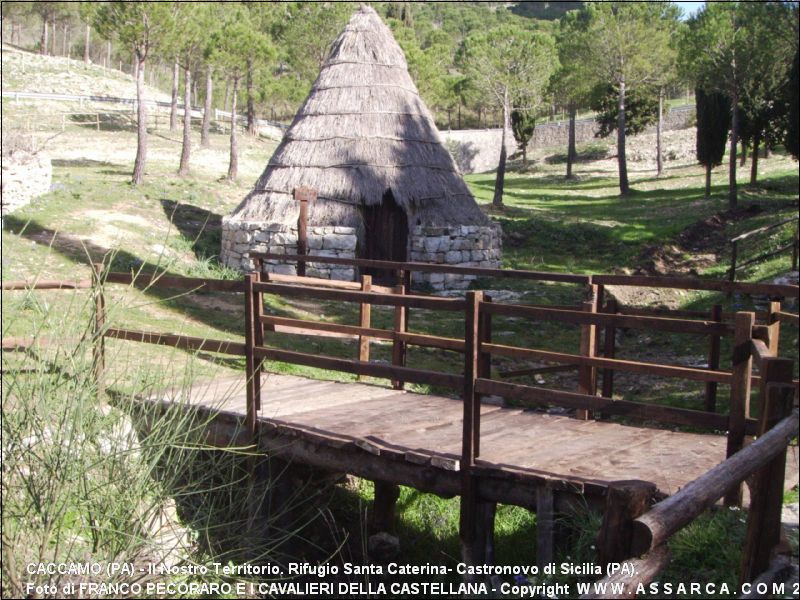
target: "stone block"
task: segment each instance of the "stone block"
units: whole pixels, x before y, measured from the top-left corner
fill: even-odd
[[[312,250],[318,250],[323,248],[323,243],[324,237],[315,235],[308,238],[308,248]]]
[[[448,264],[457,264],[463,261],[463,255],[461,251],[448,251],[445,255],[445,262]]]
[[[352,251],[356,249],[357,238],[353,235],[349,235],[327,234],[323,239],[323,249],[349,250]]]

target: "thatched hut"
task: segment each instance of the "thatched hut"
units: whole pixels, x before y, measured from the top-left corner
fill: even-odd
[[[223,223],[222,259],[230,267],[252,269],[251,252],[296,253],[300,207],[293,194],[297,188],[313,188],[318,198],[309,204],[307,219],[308,254],[491,267],[500,265],[500,230],[479,209],[439,134],[432,117],[409,74],[403,52],[374,9],[362,5],[336,40],[310,92],[253,190]],[[310,263],[306,275],[351,280],[357,275],[353,269]],[[467,283],[463,278],[433,274],[419,277],[436,288],[455,287]],[[295,267],[277,263],[265,265],[265,269],[292,274]]]

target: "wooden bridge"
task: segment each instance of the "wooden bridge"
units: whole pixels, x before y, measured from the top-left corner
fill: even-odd
[[[651,580],[666,564],[665,540],[723,497],[727,505],[742,504],[742,482],[751,477],[748,534],[742,560],[742,581],[749,581],[767,568],[780,535],[780,510],[784,486],[797,483],[797,447],[786,448],[797,433],[796,382],[792,380],[793,361],[777,355],[781,321],[797,322],[797,315],[783,310],[780,299],[798,296],[798,287],[688,279],[610,276],[583,276],[428,265],[314,257],[313,261],[396,270],[400,284],[395,287],[373,286],[368,276],[355,283],[262,273],[260,264],[240,282],[103,272],[96,264],[94,280],[79,284],[95,292],[96,376],[102,386],[105,339],[114,338],[245,356],[246,377],[198,383],[187,393],[168,389],[144,401],[183,406],[209,415],[209,440],[222,445],[254,443],[263,452],[336,472],[347,472],[376,482],[375,512],[388,527],[400,484],[461,500],[460,534],[465,562],[491,563],[493,518],[496,502],[519,505],[537,511],[538,561],[552,560],[554,514],[567,509],[578,494],[605,510],[598,541],[599,562],[637,558],[641,582]],[[244,343],[114,328],[105,320],[103,286],[112,283],[244,294]],[[564,282],[585,286],[586,301],[576,308],[495,303],[481,291],[469,291],[460,299],[407,293],[410,271],[434,269],[488,276]],[[604,284],[681,288],[768,295],[773,299],[765,313],[739,312],[646,311],[604,301]],[[613,358],[616,328],[699,336],[709,339],[709,367],[691,367]],[[612,399],[614,370],[703,382],[706,390],[703,410]],[[491,335],[494,316],[571,324],[581,328],[580,350],[573,354],[496,343]],[[264,315],[265,295],[353,303],[360,308],[358,326]],[[499,380],[490,366],[493,355],[545,362],[576,370],[575,392]],[[335,336],[356,340],[357,357],[350,359],[272,348],[268,338],[275,331]],[[387,379],[391,386],[311,380],[266,372],[269,360]],[[412,308],[463,316],[464,337],[450,338],[408,331],[409,312]],[[405,358],[408,344],[429,347],[463,354],[463,370],[455,373],[408,367]],[[395,314],[391,330],[371,327],[371,306],[390,306]],[[388,340],[392,345],[392,364],[370,361],[370,340]],[[407,381],[450,390],[454,397],[403,392]],[[720,339],[733,339],[732,370],[720,370]],[[731,386],[727,415],[716,411],[716,392],[718,385]],[[751,415],[751,387],[758,389],[758,419]],[[554,414],[546,408],[555,406],[571,411]],[[24,284],[9,282],[3,289],[19,289]],[[309,261],[312,257],[290,256],[282,259]],[[19,341],[3,341],[4,347],[19,346]]]

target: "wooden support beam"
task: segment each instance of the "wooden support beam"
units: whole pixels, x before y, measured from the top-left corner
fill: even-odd
[[[480,323],[481,302],[483,298],[483,292],[469,291],[467,295],[465,318],[465,349],[463,387],[463,418],[462,441],[461,474],[462,479],[461,494],[459,535],[462,549],[462,560],[469,565],[480,564],[485,547],[484,540],[480,537],[482,520],[478,514],[479,510],[476,478],[472,473],[479,450],[476,443],[480,435],[480,398],[475,389],[475,382],[479,373]]]
[[[362,335],[358,339],[358,360],[364,362],[368,362],[370,358],[370,338]],[[371,328],[371,303],[360,303],[359,325],[363,328]],[[361,280],[361,291],[370,293],[372,284],[372,277],[369,275],[362,275]]]
[[[721,339],[719,335],[709,335],[708,369],[715,371],[719,370],[720,360],[720,351]],[[716,408],[717,390],[718,386],[717,382],[710,381],[705,383],[704,398],[704,407],[707,412],[716,412]],[[711,309],[710,320],[717,322],[722,322],[722,306],[716,303]]]
[[[756,316],[751,312],[741,312],[736,315],[733,353],[732,360],[732,376],[730,397],[729,422],[726,457],[731,457],[743,447],[745,438],[745,424],[750,412],[750,403],[752,367],[752,331]],[[741,506],[742,500],[742,488],[740,482],[725,495],[724,502],[726,506]]]
[[[246,427],[251,436],[255,437],[257,421],[257,412],[255,396],[255,321],[255,312],[254,303],[255,293],[253,288],[256,278],[256,273],[248,273],[244,275],[245,283],[244,306],[245,338],[246,393]]]
[[[400,494],[400,490],[399,486],[393,483],[377,479],[374,483],[374,494],[373,509],[371,521],[372,530],[376,532],[394,532],[395,514],[396,504]]]
[[[298,228],[297,251],[298,255],[305,256],[308,254],[308,240],[307,236],[308,222],[308,205],[316,199],[317,193],[314,189],[306,187],[299,187],[294,189],[293,194],[294,198],[299,204]],[[306,273],[306,261],[298,261],[297,268],[297,274],[303,277]]]
[[[603,357],[607,359],[614,359],[616,350],[616,328],[612,325],[606,325],[604,332],[604,346]],[[606,368],[603,371],[601,396],[608,398],[613,398],[613,388],[614,370]],[[617,299],[610,298],[603,312],[615,315],[618,311]]]
[[[536,497],[536,537],[537,541],[536,562],[541,571],[547,565],[553,561],[555,550],[555,520],[554,493],[553,489],[547,486],[542,486],[537,488]]]
[[[781,529],[781,521],[787,448],[785,448],[755,474],[750,483],[750,505],[748,513],[747,531],[742,555],[740,573],[740,584],[751,581],[762,572],[767,570],[772,559],[773,551],[780,541]],[[794,387],[786,382],[784,377],[784,381],[769,382],[764,390],[765,409],[762,416],[762,431],[765,433],[791,414],[794,394]],[[791,377],[792,360],[784,359],[788,366],[789,380]]]
[[[581,326],[581,330],[579,354],[584,357],[590,358],[594,358],[596,347],[596,335],[597,327],[593,324],[585,324]],[[596,367],[589,365],[580,365],[578,372],[578,393],[588,395],[594,395],[596,388]],[[597,309],[597,286],[592,284],[589,288],[590,299],[583,303],[583,311],[590,313],[596,313]],[[593,418],[593,412],[583,409],[576,410],[576,418],[585,420]]]
[[[407,353],[406,343],[398,339],[393,340],[392,357],[392,364],[395,366],[405,367],[406,363],[406,351]],[[406,306],[396,305],[394,312],[394,324],[393,331],[396,333],[405,333],[407,329],[407,325],[406,320],[407,310]],[[404,388],[404,381],[398,379],[392,381],[392,387],[399,390]],[[401,296],[405,295],[406,288],[402,285],[398,285],[395,290],[396,294]]]
[[[768,311],[767,325],[769,341],[769,349],[774,356],[779,356],[780,327],[781,301],[770,301]]]
[[[632,544],[633,540],[634,520],[649,510],[652,501],[656,492],[656,487],[654,483],[637,480],[613,482],[608,489],[605,512],[597,540],[598,563],[603,566],[613,562],[621,562],[635,556]]]

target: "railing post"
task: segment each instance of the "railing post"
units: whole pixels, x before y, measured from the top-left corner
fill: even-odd
[[[246,425],[250,434],[254,437],[256,430],[256,421],[255,378],[255,365],[254,348],[255,344],[254,307],[254,291],[253,286],[256,277],[256,273],[248,273],[244,275],[245,285],[245,351],[246,373]]]
[[[482,311],[479,315],[479,338],[482,343],[491,343],[492,339],[492,317],[490,313]],[[491,353],[479,351],[478,377],[487,379],[491,378]],[[489,303],[493,302],[491,296],[484,294],[482,302]],[[476,454],[479,452],[476,448]]]
[[[752,332],[755,319],[754,312],[737,312],[735,318],[734,344],[732,360],[732,374],[730,394],[729,421],[729,427],[726,456],[730,457],[742,448],[744,444],[746,420],[750,412],[750,402],[752,367]],[[742,488],[741,483],[725,495],[724,502],[725,506],[741,506],[742,498]]]
[[[368,362],[370,357],[370,338],[361,334],[358,338],[358,360],[364,362]],[[367,328],[371,328],[371,306],[370,302],[360,303],[360,327]],[[372,277],[369,275],[362,275],[361,280],[361,291],[370,292],[372,284]],[[363,379],[360,374],[357,379]]]
[[[741,559],[740,583],[750,582],[769,567],[773,550],[780,540],[782,507],[786,460],[786,447],[778,455],[755,474],[750,481],[750,505],[748,514],[747,531]],[[762,382],[762,412],[759,430],[760,435],[772,428],[781,420],[791,414],[795,387],[791,383],[792,363],[790,359],[773,358],[766,361],[768,366],[762,376],[766,382]]]
[[[406,343],[396,338],[393,342],[392,360],[392,364],[396,366],[405,366],[406,362]],[[394,333],[405,333],[407,330],[406,311],[406,307],[402,306],[396,306],[394,316]],[[404,382],[401,380],[393,380],[392,384],[394,388],[400,390],[404,388]],[[395,293],[401,295],[405,295],[405,288],[402,284],[395,287]]]
[[[720,346],[721,340],[720,336],[716,334],[712,334],[709,338],[708,365],[708,370],[718,370],[720,362]],[[717,382],[706,382],[705,386],[704,409],[708,412],[716,412]],[[715,322],[722,322],[722,306],[716,303],[711,310],[710,319]]]
[[[604,358],[614,358],[616,347],[616,328],[612,325],[606,325],[604,332]],[[602,397],[613,398],[613,388],[614,370],[609,368],[603,369],[602,386]],[[618,311],[617,299],[610,298],[605,307],[604,312],[610,314],[616,314]]]
[[[597,540],[598,563],[603,566],[613,562],[620,562],[634,557],[633,544],[633,521],[649,509],[656,490],[655,484],[639,480],[612,482],[607,489],[606,506]]]
[[[476,480],[472,473],[479,450],[478,443],[480,433],[480,400],[475,391],[475,382],[479,375],[481,333],[480,320],[480,306],[483,296],[482,291],[468,291],[466,296],[463,407],[462,453],[460,466],[462,479],[459,534],[462,547],[462,558],[466,564],[482,564],[484,557],[485,547],[484,540],[479,539],[479,522],[484,523],[479,514]]]
[[[779,356],[780,326],[781,301],[770,301],[768,309],[767,321],[768,333],[769,337],[768,346],[771,353],[775,356]]]
[[[597,371],[596,367],[590,366],[580,366],[578,370],[578,392],[582,394],[593,395],[596,393],[596,377]],[[580,348],[579,355],[587,357],[594,357],[596,346],[596,332],[597,328],[595,324],[581,325]],[[590,313],[597,313],[597,285],[589,285],[590,299],[583,303],[583,310]],[[578,409],[576,412],[576,418],[584,420],[592,418],[592,412],[584,409]]]
[[[264,343],[265,329],[262,319],[263,313],[263,300],[261,291],[254,291],[253,296],[253,315],[254,337],[254,346],[263,347]],[[256,411],[261,410],[262,381],[263,359],[259,357],[254,357],[254,398]],[[263,279],[263,260],[260,258],[254,258],[255,276],[254,282],[261,282]]]
[[[104,264],[95,262],[92,266],[92,278],[94,301],[93,338],[93,371],[98,397],[105,391],[105,341],[104,330],[106,318],[104,290],[103,289],[103,276]]]

